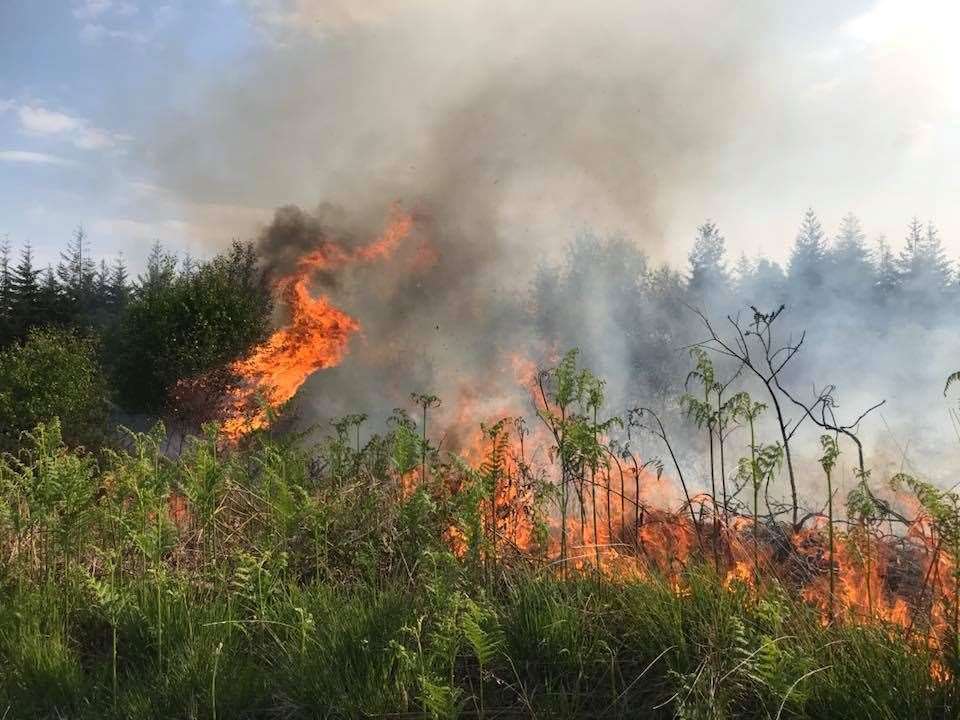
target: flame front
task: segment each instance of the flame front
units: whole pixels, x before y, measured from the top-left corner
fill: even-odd
[[[350,264],[371,262],[388,258],[413,227],[413,217],[395,208],[387,230],[373,243],[351,251],[331,242],[302,257],[294,273],[279,280],[276,287],[280,299],[290,313],[290,321],[244,358],[232,364],[230,370],[241,382],[229,393],[220,430],[227,439],[234,442],[249,432],[266,427],[270,410],[290,400],[314,371],[339,365],[346,353],[350,336],[360,328],[359,322],[321,295],[314,297],[310,290],[311,279],[317,271],[334,269]]]

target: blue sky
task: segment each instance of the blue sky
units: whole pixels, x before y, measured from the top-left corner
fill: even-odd
[[[71,3],[63,0],[31,0],[0,4],[0,192],[0,230],[15,246],[29,239],[43,261],[51,261],[76,225],[86,225],[97,253],[111,255],[121,251],[135,263],[143,256],[151,233],[178,247],[190,247],[189,235],[151,182],[149,156],[150,129],[176,108],[201,96],[207,83],[240,59],[257,35],[244,8],[234,4],[181,2],[153,3],[92,0]]]
[[[497,174],[496,232],[512,236],[532,257],[564,246],[578,228],[626,232],[659,259],[681,262],[697,225],[708,217],[718,222],[732,252],[761,252],[783,260],[805,207],[813,205],[831,230],[848,210],[860,214],[871,240],[882,234],[897,244],[912,214],[937,222],[950,252],[960,257],[960,51],[953,37],[960,9],[940,0],[814,0],[801,4],[746,0],[705,0],[688,8],[669,3],[475,0],[5,0],[0,3],[0,232],[15,246],[30,240],[43,263],[53,261],[75,226],[85,226],[97,255],[124,254],[135,268],[155,238],[182,252],[206,256],[236,237],[251,238],[279,204],[333,201],[358,214],[394,201],[445,202],[474,209],[490,197],[475,190]],[[576,116],[542,114],[551,107],[574,107]],[[449,197],[453,181],[472,191]],[[582,87],[565,81],[582,73]]]

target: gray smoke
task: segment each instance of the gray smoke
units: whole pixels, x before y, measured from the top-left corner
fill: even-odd
[[[718,208],[695,206],[711,187],[751,170],[752,159],[783,157],[794,170],[805,162],[796,126],[821,119],[810,96],[793,97],[789,60],[822,31],[860,13],[868,3],[807,3],[795,9],[766,2],[642,3],[617,0],[593,4],[562,0],[550,3],[411,0],[394,6],[372,1],[352,7],[304,1],[267,29],[271,41],[236,67],[199,105],[164,120],[155,162],[161,183],[198,202],[284,208],[260,237],[268,265],[286,268],[303,249],[326,239],[359,246],[377,237],[395,201],[417,216],[416,231],[391,260],[319,278],[316,286],[363,324],[342,367],[315,374],[301,394],[300,410],[309,421],[358,410],[381,416],[417,390],[438,393],[452,416],[467,394],[491,412],[517,392],[507,359],[514,352],[540,362],[572,343],[588,349],[588,359],[611,380],[612,409],[673,391],[660,380],[668,367],[682,380],[688,365],[680,348],[697,333],[676,302],[636,311],[608,298],[602,275],[585,278],[576,295],[546,300],[530,290],[539,268],[559,268],[567,244],[587,226],[604,234],[618,230],[653,261],[679,254],[665,244],[677,216],[701,219]],[[884,397],[904,360],[902,346],[888,365],[860,377],[878,381],[868,389],[856,381],[863,367],[840,367],[827,355],[808,361],[812,376],[849,388],[847,398]],[[632,349],[651,332],[658,337],[657,351],[638,360]],[[843,341],[821,325],[819,347]],[[746,197],[737,212],[749,215],[753,199]],[[820,143],[815,157],[823,157],[830,144]]]

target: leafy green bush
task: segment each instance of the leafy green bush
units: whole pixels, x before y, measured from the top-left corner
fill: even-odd
[[[60,417],[62,434],[72,444],[94,443],[102,436],[107,408],[107,385],[98,363],[95,342],[67,330],[36,329],[31,331],[26,341],[0,352],[0,449],[13,449],[17,444],[21,433],[32,429],[37,425]]]

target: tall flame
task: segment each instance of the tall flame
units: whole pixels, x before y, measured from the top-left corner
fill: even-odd
[[[265,342],[257,347],[246,357],[232,364],[230,369],[240,380],[240,385],[230,393],[221,428],[222,433],[228,440],[235,441],[251,431],[265,427],[269,421],[269,409],[277,407],[291,399],[309,376],[318,370],[338,366],[346,354],[349,337],[360,328],[359,322],[333,304],[323,294],[315,297],[310,292],[311,279],[318,271],[335,269],[348,264],[371,262],[388,258],[400,243],[412,231],[413,217],[395,208],[390,223],[384,232],[375,242],[352,251],[330,242],[301,258],[294,273],[278,280],[276,287],[279,297],[290,313],[289,324],[279,329]]]

